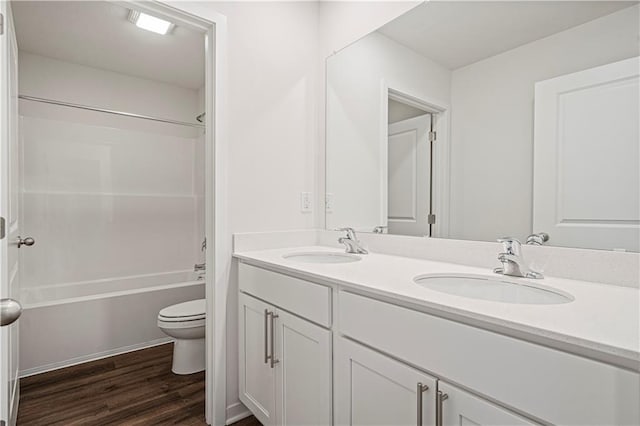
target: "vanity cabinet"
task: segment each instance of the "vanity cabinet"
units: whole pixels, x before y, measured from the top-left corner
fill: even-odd
[[[336,380],[335,393],[335,419],[337,425],[373,425],[380,424],[401,426],[406,425],[442,426],[457,425],[534,425],[534,423],[486,400],[482,399],[412,367],[345,338],[339,338],[336,347],[334,364]]]
[[[536,424],[484,399],[478,397],[445,382],[440,380],[438,383],[438,393],[439,424],[443,426],[484,425],[494,425],[515,426],[534,425]]]
[[[640,375],[636,372],[478,327],[461,316],[449,319],[427,311],[425,307],[406,304],[377,295],[359,294],[338,284],[330,286],[240,263],[239,268],[240,348],[240,399],[264,425],[446,425],[517,425],[552,424],[611,425],[638,424],[640,420]]]
[[[293,314],[268,300],[264,301],[242,291],[239,296],[239,331],[240,399],[254,414],[263,425],[331,425],[331,404],[332,350],[330,330]],[[254,283],[261,283],[273,290],[278,288],[279,275],[242,264],[239,282],[246,282],[248,274]],[[313,316],[318,312],[314,309],[306,313]],[[273,297],[280,300],[276,290]],[[285,283],[289,277],[282,276]],[[313,291],[309,297],[315,297]]]
[[[606,425],[639,424],[640,376],[635,372],[461,323],[342,290],[339,294],[338,322],[340,334],[410,365],[431,372],[440,380],[440,390],[448,391],[450,400],[443,401],[445,425],[462,421],[460,415],[477,415],[480,425],[485,415],[488,422],[499,422],[501,408],[489,409],[492,400],[547,423],[559,424]],[[446,385],[446,381],[458,384],[485,398],[462,398],[463,392]],[[504,410],[508,425],[514,423],[506,416],[512,412]]]
[[[435,425],[435,414],[437,387],[435,378],[379,353],[344,338],[339,338],[336,345],[334,365],[335,373],[335,424],[340,425],[420,425],[431,426]]]

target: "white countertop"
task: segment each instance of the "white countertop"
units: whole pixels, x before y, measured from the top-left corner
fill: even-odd
[[[549,287],[569,294],[576,299],[569,303],[548,305],[515,304],[481,300],[446,294],[425,288],[413,282],[414,277],[425,274],[450,273],[492,275],[489,264],[486,269],[455,264],[373,253],[361,256],[362,261],[338,264],[306,263],[286,258],[282,255],[298,252],[345,252],[334,248],[313,246],[237,252],[233,255],[246,263],[353,290],[372,295],[376,295],[421,308],[430,313],[566,351],[640,372],[640,291],[635,288],[624,287],[550,277],[541,280],[513,279],[530,282],[535,286]]]

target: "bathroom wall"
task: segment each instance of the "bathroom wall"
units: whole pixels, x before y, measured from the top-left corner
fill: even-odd
[[[319,7],[319,62],[318,66],[320,103],[322,107],[318,109],[318,137],[316,147],[316,161],[317,165],[316,178],[317,197],[315,205],[324,206],[326,189],[326,101],[326,82],[327,60],[330,56],[423,2],[421,1],[321,1]],[[318,211],[315,221],[315,226],[322,229],[327,226],[326,217],[323,211]]]
[[[201,130],[22,100],[20,106],[24,164],[24,232],[35,237],[38,244],[24,252],[23,287],[38,287],[117,278],[134,275],[163,273],[191,269],[200,256],[200,244],[203,238],[198,228],[198,204],[202,197],[202,185],[195,182],[202,177],[202,166],[197,167],[204,148]],[[28,95],[169,118],[193,121],[197,110],[197,95],[195,91],[33,55],[23,52],[20,56],[20,93]]]
[[[640,6],[634,6],[456,70],[452,72],[451,171],[451,214],[450,237],[477,240],[491,240],[502,235],[525,236],[530,233],[532,222],[533,150],[533,114],[535,82],[635,56],[640,53],[639,32]],[[494,128],[498,122],[501,132],[483,132],[482,128]],[[504,214],[503,203],[509,203],[508,215]]]
[[[375,31],[327,61],[327,69],[331,78],[327,81],[327,149],[326,153],[328,174],[327,191],[333,199],[332,211],[327,211],[326,224],[329,229],[357,225],[362,231],[371,231],[376,226],[386,224],[386,201],[380,188],[386,185],[386,136],[382,133],[388,121],[387,115],[383,115],[383,106],[388,97],[383,91],[383,84],[393,89],[444,107],[450,104],[450,71],[442,66]]]
[[[94,105],[104,108],[159,117],[164,117],[182,121],[195,122],[195,117],[202,112],[198,102],[197,91],[150,80],[80,65],[51,58],[19,51],[19,82],[20,94],[60,100],[77,104]]]
[[[300,208],[300,192],[315,192],[316,156],[318,101],[318,4],[314,2],[247,2],[179,3],[174,6],[205,17],[212,10],[227,17],[227,62],[226,111],[227,138],[224,142],[227,198],[222,207],[227,218],[226,235],[217,237],[231,245],[231,235],[235,232],[309,228],[313,226],[317,209],[312,213],[301,213]],[[226,393],[227,417],[232,418],[246,411],[238,399],[237,330],[237,282],[229,255],[224,268],[228,271],[217,271],[216,275],[223,277],[229,272],[229,279],[222,279],[216,283],[216,298],[226,310],[226,376],[227,386]]]

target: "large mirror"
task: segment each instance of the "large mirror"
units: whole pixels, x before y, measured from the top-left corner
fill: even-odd
[[[416,7],[327,59],[326,200],[326,228],[351,227],[358,231],[488,241],[507,235],[535,244],[615,250],[640,251],[639,49],[640,7],[637,1],[508,1],[490,2],[430,1]]]

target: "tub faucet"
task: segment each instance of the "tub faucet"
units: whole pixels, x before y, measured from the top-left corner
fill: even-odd
[[[206,263],[201,263],[199,264],[195,264],[194,267],[194,272],[202,271],[206,271]]]
[[[509,237],[504,237],[497,240],[503,244],[503,252],[498,254],[498,260],[502,263],[502,267],[495,268],[493,272],[499,274],[518,277],[541,279],[544,277],[541,273],[531,270],[526,263],[523,258],[521,250],[521,244],[519,240]]]
[[[338,242],[345,245],[346,249],[346,253],[368,254],[368,252],[361,244],[357,237],[354,229],[348,227],[338,229],[338,231],[342,231],[346,232],[346,236],[338,238]]]

